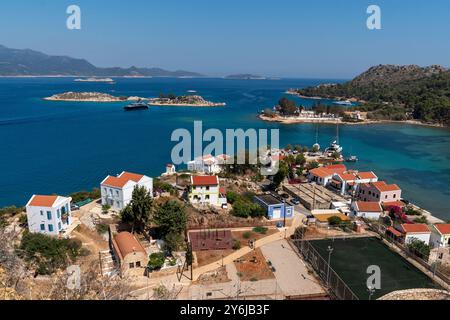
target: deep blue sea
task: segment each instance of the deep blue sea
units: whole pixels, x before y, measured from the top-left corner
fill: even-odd
[[[98,186],[101,180],[108,174],[115,174],[128,170],[154,176],[162,173],[166,163],[170,162],[171,149],[176,143],[170,141],[172,131],[177,128],[193,129],[193,120],[202,120],[205,128],[233,129],[238,128],[280,128],[280,145],[291,143],[311,146],[315,142],[317,124],[286,125],[261,121],[255,116],[263,108],[273,106],[288,88],[320,84],[331,80],[286,79],[276,80],[177,79],[167,78],[133,79],[116,79],[116,84],[74,82],[72,78],[0,78],[0,206],[13,205],[24,205],[32,194],[65,194]],[[429,210],[437,216],[446,219],[450,218],[450,130],[402,124],[379,124],[358,126],[340,126],[340,142],[344,149],[344,154],[353,153],[361,160],[352,166],[359,169],[375,171],[379,177],[388,182],[400,184],[404,197]],[[124,112],[122,106],[127,103],[99,103],[57,102],[43,101],[43,97],[68,91],[97,91],[118,95],[154,97],[161,93],[187,94],[187,90],[195,90],[207,100],[227,103],[227,107],[209,108],[175,107],[152,107],[148,110]],[[327,146],[336,136],[336,127],[332,125],[318,125],[319,144]],[[311,101],[295,98],[300,103],[311,105]]]

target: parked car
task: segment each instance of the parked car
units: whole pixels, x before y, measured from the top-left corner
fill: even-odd
[[[80,209],[79,206],[73,203],[72,203],[70,207],[71,207],[71,211],[79,210]]]
[[[300,203],[300,199],[296,198],[291,199],[291,202],[295,205],[299,205]]]

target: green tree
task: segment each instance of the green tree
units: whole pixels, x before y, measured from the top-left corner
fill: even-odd
[[[165,256],[163,252],[158,252],[150,254],[149,258],[148,267],[151,270],[156,270],[161,268],[164,264],[165,260]]]
[[[337,226],[341,225],[342,221],[342,219],[340,217],[336,216],[332,216],[327,219],[330,226]]]
[[[166,240],[166,237],[170,234],[175,235],[179,235],[183,234],[186,228],[187,224],[187,215],[184,207],[181,206],[180,203],[174,200],[169,200],[157,208],[154,215],[154,221],[158,227],[161,233],[163,239]]]
[[[287,165],[285,163],[281,162],[280,162],[278,171],[277,172],[273,177],[273,183],[275,188],[278,188],[283,181],[285,180],[289,173],[289,169]]]
[[[280,113],[284,115],[294,115],[297,111],[297,107],[295,103],[295,101],[287,99],[286,97],[282,97],[279,101]]]
[[[229,191],[226,193],[227,201],[231,204],[232,204],[237,200],[238,196],[235,192]]]
[[[308,163],[307,166],[308,170],[311,170],[319,167],[319,163],[316,161],[312,161]]]
[[[291,144],[287,144],[284,149],[284,150],[289,151],[293,149],[291,148],[293,148]]]
[[[305,165],[306,161],[306,160],[305,156],[301,153],[297,155],[295,159],[295,164],[303,167]]]
[[[144,231],[151,219],[153,211],[153,201],[152,197],[147,189],[143,186],[135,186],[132,195],[132,199],[130,203],[121,211],[120,216],[122,222],[129,223],[132,227],[132,232],[137,231]]]
[[[431,249],[429,245],[422,241],[416,238],[412,238],[412,240],[407,244],[407,248],[411,251],[416,255],[427,261],[429,257],[430,251]]]

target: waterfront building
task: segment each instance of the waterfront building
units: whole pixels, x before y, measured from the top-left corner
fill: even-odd
[[[133,189],[137,186],[142,186],[146,188],[151,195],[153,195],[153,179],[145,175],[127,172],[123,171],[119,176],[108,176],[100,183],[101,197],[102,205],[109,205],[112,209],[121,210],[131,201]]]
[[[357,217],[360,217],[369,219],[374,220],[378,220],[383,212],[383,210],[379,202],[373,201],[374,202],[354,201],[351,206],[352,210],[352,214]]]
[[[378,182],[378,177],[372,171],[366,172],[351,171],[347,171],[342,173],[335,173],[330,181],[330,185],[340,192],[341,195],[345,195],[347,194],[352,195],[357,189],[359,184],[365,183]]]
[[[398,226],[398,230],[403,234],[404,239],[404,243],[406,244],[410,243],[413,239],[416,239],[421,241],[428,245],[430,241],[431,232],[429,228],[426,224],[402,224]]]
[[[364,201],[376,201],[381,203],[390,202],[396,201],[401,199],[401,190],[396,184],[392,184],[388,185],[383,181],[377,181],[375,182],[365,183],[359,184],[357,190],[356,195],[359,200]]]
[[[174,164],[167,164],[166,167],[166,171],[161,175],[171,175],[176,174],[176,169]]]
[[[49,235],[58,235],[65,230],[71,225],[72,221],[70,206],[72,198],[55,195],[33,195],[26,205],[27,218],[29,231],[35,233],[41,233]]]
[[[315,182],[320,185],[325,186],[327,186],[335,174],[344,173],[347,169],[345,165],[341,164],[337,165],[332,165],[321,167],[316,168],[309,171],[307,177],[309,182]]]
[[[431,232],[430,243],[430,245],[435,248],[444,247],[450,247],[450,224],[436,224],[431,227],[432,234]]]

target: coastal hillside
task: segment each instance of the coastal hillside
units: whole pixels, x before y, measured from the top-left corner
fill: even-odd
[[[450,126],[450,71],[440,66],[421,67],[413,65],[407,66],[380,65],[371,68],[352,80],[342,84],[330,84],[294,90],[297,94],[310,97],[321,97],[335,99],[354,99],[359,100],[361,105],[356,108],[368,112],[368,117],[372,119],[401,120],[415,119],[425,122]]]
[[[203,75],[198,73],[181,70],[175,71],[169,71],[159,68],[140,68],[136,67],[124,68],[117,67],[103,68],[97,67],[83,59],[77,59],[65,56],[53,56],[29,49],[13,49],[0,45],[0,76],[54,76],[58,75],[63,76],[141,76],[170,77],[198,77]]]

